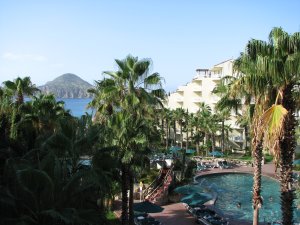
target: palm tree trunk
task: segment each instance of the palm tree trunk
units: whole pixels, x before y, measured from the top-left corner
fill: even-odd
[[[162,138],[162,146],[164,143],[164,132],[165,134],[164,126],[165,128],[164,123],[164,119],[162,119],[161,122],[161,128],[163,137]]]
[[[184,178],[185,172],[185,168],[186,154],[186,149],[182,149],[183,158],[182,159],[182,167],[181,176],[181,180],[185,179]]]
[[[215,139],[215,135],[213,132],[212,137],[212,151],[216,150],[215,149],[215,141],[216,143]]]
[[[181,144],[181,150],[183,147],[183,134],[182,123],[180,126],[180,130]]]
[[[190,146],[192,146],[193,142],[192,143],[192,139],[194,136],[193,126],[191,126],[191,131],[190,142]]]
[[[167,119],[166,121],[166,149],[168,149],[169,135],[169,123]]]
[[[206,158],[208,155],[209,149],[207,143],[208,145],[208,133],[205,132],[205,140],[204,138],[205,142],[206,154]]]
[[[176,119],[174,122],[174,129],[173,127],[174,131],[174,146],[178,145],[176,143]]]
[[[13,109],[13,111],[11,119],[10,135],[10,137],[11,139],[16,140],[17,138],[17,127],[16,123],[17,125],[16,119],[17,121],[17,108],[16,110],[17,105],[15,105]]]
[[[189,141],[189,132],[188,134],[189,131],[187,127],[186,134],[186,151],[188,149]]]
[[[168,146],[171,139],[171,123],[169,123],[168,126]]]
[[[292,187],[292,178],[293,158],[295,150],[296,143],[295,138],[295,130],[296,122],[294,114],[295,110],[295,103],[294,99],[292,95],[292,89],[293,85],[289,85],[284,89],[283,94],[283,99],[282,104],[288,111],[287,115],[284,122],[283,133],[282,138],[279,143],[280,147],[280,171],[281,193],[281,201],[282,219],[282,223],[286,225],[293,225],[293,202],[295,197],[294,195],[294,191]]]
[[[134,213],[133,209],[134,197],[134,183],[133,174],[131,170],[129,168],[128,176],[129,174],[129,180],[128,178],[129,182],[129,223],[130,225],[134,225]]]
[[[197,155],[201,155],[200,154],[199,141],[196,141],[196,149]]]
[[[221,146],[223,154],[225,151],[225,139],[224,124],[224,120],[222,120],[222,141]]]
[[[253,200],[252,198],[253,204],[253,225],[258,225],[259,221],[259,208],[260,210],[262,204],[261,191],[261,175],[262,163],[261,165],[262,159],[262,140],[259,140],[258,143],[254,143],[255,149],[253,150],[254,166],[254,173],[253,180],[254,178],[253,187]],[[254,137],[254,141],[257,141],[256,138],[257,137]]]
[[[129,224],[128,217],[128,178],[128,172],[127,165],[123,164],[121,169],[122,171],[121,180],[122,178],[122,207],[121,224],[123,225],[127,225]]]

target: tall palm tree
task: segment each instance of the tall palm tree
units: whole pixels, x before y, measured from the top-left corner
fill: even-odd
[[[133,200],[131,196],[129,200],[129,215],[128,212],[128,202],[127,193],[133,191],[131,164],[135,156],[135,151],[142,150],[142,146],[147,145],[147,137],[143,131],[146,126],[145,121],[146,118],[150,119],[155,107],[160,103],[159,98],[163,98],[164,92],[161,86],[162,79],[158,73],[149,74],[151,64],[151,60],[138,60],[138,58],[129,55],[123,60],[115,60],[119,70],[114,72],[108,71],[104,71],[105,78],[101,81],[97,82],[97,89],[92,91],[96,93],[93,105],[100,113],[105,114],[110,125],[114,128],[115,136],[115,144],[119,151],[122,173],[122,224],[127,225],[128,223],[133,224],[133,207],[132,209]]]
[[[230,111],[228,109],[224,109],[222,110],[221,110],[215,114],[216,116],[216,122],[219,121],[221,121],[221,146],[222,152],[225,152],[225,121],[229,119],[230,117]]]
[[[17,105],[19,105],[23,104],[24,100],[24,95],[28,96],[32,96],[35,93],[39,91],[39,89],[31,82],[30,77],[26,77],[22,78],[18,77],[13,81],[7,81],[3,82],[4,86],[4,90],[5,88],[7,92],[9,92],[12,96],[16,97],[16,101]]]
[[[207,104],[203,103],[201,103],[197,112],[196,115],[199,119],[199,125],[200,129],[204,134],[204,138],[206,151],[206,155],[207,155],[209,150],[211,151],[212,146],[211,145],[211,139],[210,141],[211,133],[212,118],[212,114],[211,109]]]
[[[31,101],[27,102],[23,108],[25,115],[25,120],[32,122],[37,131],[38,134],[49,132],[54,132],[56,127],[58,126],[59,119],[66,117],[71,117],[69,110],[66,110],[63,101],[57,101],[53,94],[48,95],[40,94],[38,96],[34,96]]]
[[[253,197],[252,195],[253,213],[253,225],[257,225],[259,222],[259,210],[263,202],[261,195],[261,179],[262,163],[261,165],[262,158],[263,138],[262,134],[261,119],[260,119],[263,113],[267,107],[263,97],[266,90],[268,86],[266,80],[257,78],[258,82],[254,82],[254,78],[257,73],[255,64],[248,56],[247,58],[243,53],[235,62],[234,66],[237,71],[242,74],[240,78],[236,81],[238,87],[244,89],[246,88],[254,97],[255,101],[255,108],[253,117],[252,122],[251,130],[252,134],[252,156],[254,160],[253,166],[254,168]],[[238,90],[232,90],[235,92]]]
[[[175,111],[175,118],[180,127],[180,143],[182,149],[183,147],[183,130],[184,120],[185,110],[182,108],[177,108]]]
[[[275,158],[279,159],[280,168],[281,198],[282,222],[288,225],[293,223],[293,206],[294,194],[291,187],[292,177],[292,167],[293,157],[295,150],[295,127],[296,123],[295,116],[296,105],[293,96],[294,87],[298,84],[300,72],[300,32],[290,35],[280,28],[274,28],[270,33],[268,42],[256,40],[251,40],[247,45],[245,53],[241,55],[239,62],[238,60],[239,65],[244,64],[245,67],[252,68],[252,73],[246,73],[244,80],[248,87],[261,86],[259,96],[267,96],[267,102],[271,102],[270,99],[274,97],[274,92],[280,92],[282,97],[278,101],[287,110],[287,114],[283,126],[281,134],[272,150],[275,152]],[[256,126],[262,126],[259,122]],[[272,90],[268,93],[265,91]]]
[[[5,81],[3,82],[4,86],[4,90],[6,94],[16,99],[15,102],[15,106],[11,115],[11,123],[10,134],[10,138],[16,140],[17,138],[17,126],[19,110],[20,106],[24,103],[24,95],[31,96],[35,93],[39,91],[34,84],[31,83],[30,77],[26,77],[22,78],[19,77],[13,81]]]

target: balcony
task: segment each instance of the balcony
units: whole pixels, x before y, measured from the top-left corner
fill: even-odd
[[[178,92],[180,94],[181,94],[185,91],[184,90],[183,86],[179,86],[177,90],[175,91]]]
[[[195,92],[202,92],[202,87],[194,87],[193,90]]]
[[[212,80],[215,81],[219,81],[221,79],[222,75],[223,74],[215,74],[211,75]]]
[[[184,98],[182,97],[177,97],[176,100],[176,102],[183,102],[184,100]]]
[[[198,103],[202,102],[202,98],[193,98],[193,102]]]

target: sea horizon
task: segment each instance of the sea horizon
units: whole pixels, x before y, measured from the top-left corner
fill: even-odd
[[[81,116],[86,114],[86,113],[90,114],[94,112],[93,111],[92,109],[87,109],[87,107],[88,103],[92,101],[92,98],[56,98],[57,101],[61,101],[65,102],[65,108],[66,110],[70,110],[71,115],[72,115],[75,117],[81,117]]]

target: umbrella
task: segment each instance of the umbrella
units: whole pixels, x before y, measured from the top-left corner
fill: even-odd
[[[188,154],[192,154],[196,152],[196,150],[191,149],[187,149],[186,152]]]
[[[293,161],[293,165],[300,165],[300,159],[295,160]]]
[[[222,157],[224,154],[222,152],[218,151],[213,151],[208,154],[211,156],[218,157]]]
[[[194,193],[189,195],[188,195],[182,198],[181,201],[182,202],[183,202],[190,205],[194,205],[203,204],[212,199],[213,198],[211,194],[207,193]]]
[[[177,152],[177,151],[181,150],[181,148],[177,146],[173,146],[171,147],[170,147],[169,151],[173,153]]]
[[[155,213],[162,212],[163,210],[163,208],[159,206],[148,201],[143,201],[145,202],[134,203],[133,206],[133,210],[135,211],[149,213]]]

